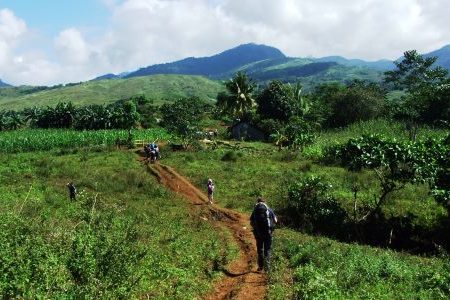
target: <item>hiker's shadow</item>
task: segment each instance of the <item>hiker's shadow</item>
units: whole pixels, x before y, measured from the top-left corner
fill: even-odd
[[[251,273],[257,273],[259,272],[249,270],[251,271],[237,272],[231,272],[225,269],[220,270],[226,275],[230,277],[237,277],[245,275]]]

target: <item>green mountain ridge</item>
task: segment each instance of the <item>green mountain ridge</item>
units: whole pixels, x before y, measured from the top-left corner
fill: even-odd
[[[225,89],[220,82],[211,80],[201,76],[175,75],[155,75],[153,76],[138,77],[127,79],[99,80],[85,82],[62,87],[33,91],[36,88],[24,86],[20,87],[11,87],[0,89],[0,109],[21,109],[34,106],[54,106],[59,102],[72,102],[78,106],[94,104],[105,104],[132,97],[138,95],[143,95],[150,99],[154,100],[154,104],[159,104],[184,97],[196,96],[204,100],[214,100],[219,92]]]
[[[271,80],[280,80],[286,82],[293,82],[300,81],[306,91],[323,82],[348,82],[355,79],[377,82],[382,80],[383,72],[393,68],[393,62],[388,60],[382,60],[370,62],[358,59],[349,59],[339,56],[332,56],[320,58],[309,58],[287,57],[279,50],[273,47],[251,43],[239,46],[209,57],[196,58],[192,57],[170,63],[154,65],[140,69],[134,72],[124,72],[117,75],[113,74],[105,74],[91,81],[48,87],[32,87],[28,86],[14,87],[4,87],[0,89],[0,109],[19,109],[32,106],[40,106],[53,105],[62,101],[70,101],[77,105],[100,104],[108,103],[138,95],[144,95],[158,103],[174,100],[181,97],[197,96],[203,99],[215,99],[218,92],[224,89],[223,84],[219,81],[231,79],[237,71],[244,71],[261,86]],[[423,55],[438,57],[436,64],[450,69],[450,44],[440,49]]]

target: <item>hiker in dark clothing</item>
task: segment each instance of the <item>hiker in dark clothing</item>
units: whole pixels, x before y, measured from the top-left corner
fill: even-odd
[[[250,219],[251,226],[253,227],[253,232],[256,240],[258,257],[258,271],[261,271],[265,268],[268,272],[270,269],[270,261],[272,238],[274,227],[277,222],[277,218],[273,211],[268,206],[263,198],[259,197],[255,205],[252,213]]]
[[[71,200],[75,200],[76,198],[76,194],[77,192],[73,182],[68,183],[67,185],[69,192],[69,196]]]

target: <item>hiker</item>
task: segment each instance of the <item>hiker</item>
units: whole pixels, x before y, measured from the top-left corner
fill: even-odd
[[[144,150],[146,157],[147,162],[149,160],[150,160],[151,155],[150,144],[146,145],[144,145]]]
[[[157,161],[155,160],[160,159],[160,151],[158,146],[155,141],[149,145],[150,151],[152,158],[151,160],[153,161]]]
[[[71,200],[75,200],[76,198],[77,191],[75,186],[73,182],[69,182],[68,184],[67,182],[67,186],[69,191],[69,196]]]
[[[251,226],[253,227],[253,232],[256,240],[258,257],[258,271],[262,271],[264,268],[268,271],[270,271],[270,261],[272,238],[273,233],[275,225],[277,222],[277,218],[272,209],[265,203],[265,199],[259,196],[255,205],[252,213],[250,219]]]
[[[207,184],[207,188],[209,204],[212,204],[213,202],[213,195],[215,187],[213,182],[212,179],[208,179]]]

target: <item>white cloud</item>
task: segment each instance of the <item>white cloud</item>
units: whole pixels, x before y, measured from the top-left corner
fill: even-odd
[[[80,32],[74,28],[70,28],[63,31],[59,34],[55,40],[55,47],[62,59],[64,63],[71,64],[80,64],[87,63],[89,59],[90,52],[89,47],[86,43]]]
[[[7,9],[2,9],[0,12],[0,67],[5,67],[6,63],[7,65],[13,57],[13,52],[14,48],[21,37],[27,30],[26,25],[24,21],[17,18],[13,13],[13,12]]]
[[[26,50],[17,46],[28,38],[29,29],[23,20],[17,17],[9,10],[0,10],[0,78],[15,84],[52,84],[85,80],[105,73],[126,71],[153,64],[172,61],[190,56],[208,56],[243,43],[254,42],[274,46],[291,56],[312,56],[341,55],[348,57],[368,59],[397,58],[406,50],[417,49],[422,52],[428,52],[450,43],[450,19],[447,15],[448,7],[447,0],[343,0],[339,1],[325,0],[244,0],[102,0],[111,12],[108,28],[94,38],[89,35],[86,28],[76,28],[69,26],[55,37],[52,52],[48,53],[35,44],[35,48],[30,48],[31,43],[26,43]]]

